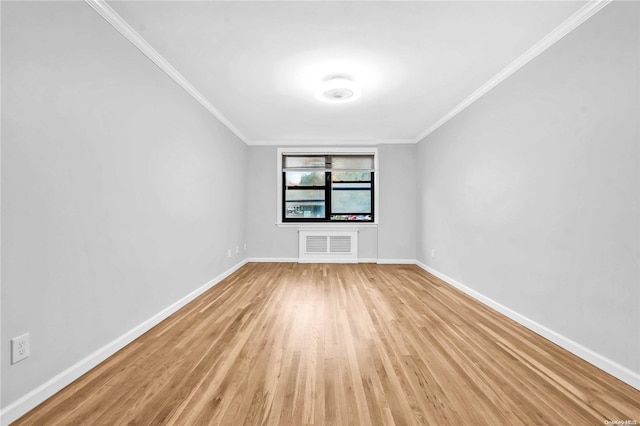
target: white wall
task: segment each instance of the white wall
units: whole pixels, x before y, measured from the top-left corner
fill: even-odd
[[[247,222],[248,254],[249,258],[262,258],[297,259],[298,255],[297,240],[297,228],[276,228],[277,218],[277,148],[270,146],[249,146],[248,150],[247,179],[247,192],[248,196],[247,209]]]
[[[83,2],[2,2],[2,407],[6,406],[244,259],[246,192],[246,146]],[[10,366],[9,338],[28,332],[31,338],[31,358]],[[234,248],[232,257],[226,257],[228,247]]]
[[[392,260],[415,260],[415,145],[379,145],[378,150],[380,186],[379,190],[380,206],[378,227],[360,227],[359,240],[358,254],[360,259],[369,260],[385,259]],[[298,227],[276,227],[277,217],[277,146],[250,146],[248,156],[248,206],[247,233],[249,241],[248,252],[251,259],[298,259]],[[326,151],[331,151],[331,147],[325,147]]]
[[[404,261],[416,259],[416,165],[416,154],[417,148],[415,144],[407,144],[403,145],[379,145],[379,161],[380,195],[378,238],[378,259],[392,261]]]
[[[418,259],[426,265],[631,371],[640,374],[640,327],[639,218],[640,171],[639,8],[638,2],[614,2],[424,140],[418,145]]]

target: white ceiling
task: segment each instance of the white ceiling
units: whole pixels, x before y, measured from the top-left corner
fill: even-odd
[[[115,1],[108,4],[196,89],[208,100],[236,133],[249,144],[350,143],[414,142],[449,115],[462,102],[585,5],[585,1],[424,1],[420,2],[388,1],[260,1],[256,2],[206,1]],[[334,75],[348,76],[362,86],[363,96],[352,103],[328,104],[314,99],[315,85]]]

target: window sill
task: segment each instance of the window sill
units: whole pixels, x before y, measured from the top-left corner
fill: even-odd
[[[297,223],[278,223],[274,224],[278,227],[287,228],[321,229],[332,228],[343,228],[341,227],[350,228],[377,228],[379,224],[375,222],[371,223],[342,222],[309,223],[299,222]]]

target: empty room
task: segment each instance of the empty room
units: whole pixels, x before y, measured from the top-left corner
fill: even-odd
[[[640,423],[640,2],[634,1],[0,1],[1,115],[0,425],[635,425]]]

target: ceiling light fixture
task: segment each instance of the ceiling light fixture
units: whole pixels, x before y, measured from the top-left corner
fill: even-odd
[[[353,101],[357,99],[361,96],[362,92],[361,88],[352,81],[343,77],[334,77],[326,81],[325,81],[318,86],[315,91],[315,98],[321,101],[332,103],[344,103]]]

